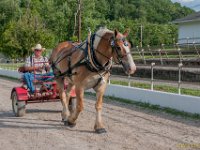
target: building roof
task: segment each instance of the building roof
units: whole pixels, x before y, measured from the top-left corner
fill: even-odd
[[[182,23],[191,22],[200,21],[200,11],[195,13],[194,13],[183,18],[177,19],[174,21],[172,22],[174,23],[178,23],[178,24]]]

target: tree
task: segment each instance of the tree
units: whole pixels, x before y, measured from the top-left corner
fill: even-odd
[[[17,22],[10,22],[7,26],[5,30],[2,35],[3,39],[2,51],[3,53],[11,58],[23,58],[27,56],[31,51],[30,51],[32,46],[33,47],[36,43],[40,43],[44,46],[48,48],[54,47],[53,46],[55,42],[54,39],[54,35],[49,31],[41,26],[38,22],[37,29],[35,27],[35,18],[29,18],[29,21],[31,21],[31,22],[27,22],[26,17],[25,15],[22,19]]]
[[[59,42],[67,40],[77,40],[77,33],[75,19],[77,11],[77,0],[0,0],[0,52],[4,53],[9,57],[13,58],[20,57],[25,57],[28,53],[31,47],[36,43],[40,43],[48,48],[53,48]],[[173,3],[169,0],[109,0],[82,0],[82,31],[82,40],[86,39],[88,32],[88,26],[92,30],[90,31],[95,32],[99,26],[105,26],[113,30],[116,28],[122,32],[127,28],[130,28],[129,40],[135,45],[139,45],[141,33],[140,26],[144,25],[143,36],[143,45],[147,45],[149,44],[154,45],[164,43],[172,44],[174,41],[172,40],[177,38],[177,30],[176,26],[170,24],[171,21],[182,17],[194,12],[193,10],[182,6],[178,3]]]

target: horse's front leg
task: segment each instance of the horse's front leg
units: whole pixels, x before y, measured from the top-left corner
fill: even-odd
[[[59,93],[61,101],[63,108],[61,115],[62,117],[62,121],[66,122],[67,121],[70,114],[68,107],[69,103],[69,98],[68,94],[66,95],[64,87],[64,79],[58,79],[56,80],[59,88]]]
[[[81,88],[76,86],[75,88],[76,94],[76,109],[69,117],[68,121],[68,125],[72,127],[76,125],[76,121],[80,113],[83,109],[83,102],[84,92],[84,88]]]
[[[97,98],[96,105],[95,103],[96,113],[96,118],[95,127],[94,125],[95,132],[100,134],[101,133],[105,133],[106,131],[103,124],[102,117],[102,105],[103,101],[104,89],[100,89],[102,90],[98,90],[96,94]]]

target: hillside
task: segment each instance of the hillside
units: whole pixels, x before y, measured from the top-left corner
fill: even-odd
[[[183,7],[178,3],[173,3],[169,0],[120,0],[108,0],[108,5],[110,6],[109,15],[108,19],[113,20],[121,18],[132,19],[134,20],[137,19],[153,23],[167,23],[178,18],[184,17],[185,16],[193,12],[195,12],[189,8],[185,7]]]
[[[77,0],[0,0],[0,51],[12,58],[21,57],[25,57],[32,46],[39,42],[47,48],[55,47],[56,43],[66,40],[77,40]],[[175,25],[170,24],[171,21],[189,14],[195,11],[188,8],[184,7],[177,3],[173,4],[170,0],[97,0],[82,0],[82,5],[81,9],[82,17],[82,41],[86,38],[89,26],[93,32],[100,26],[106,26],[111,29],[115,29],[116,28],[122,32],[127,28],[131,30],[129,38],[133,45],[137,45],[141,42],[140,37],[141,24],[143,27],[143,45],[155,45],[163,43],[172,44],[177,37],[177,30]]]

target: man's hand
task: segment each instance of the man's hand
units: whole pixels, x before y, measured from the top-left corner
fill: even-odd
[[[50,66],[49,65],[45,67],[46,72],[50,72]]]
[[[42,72],[43,68],[43,66],[38,66],[34,68],[36,69],[34,70],[41,72]]]

